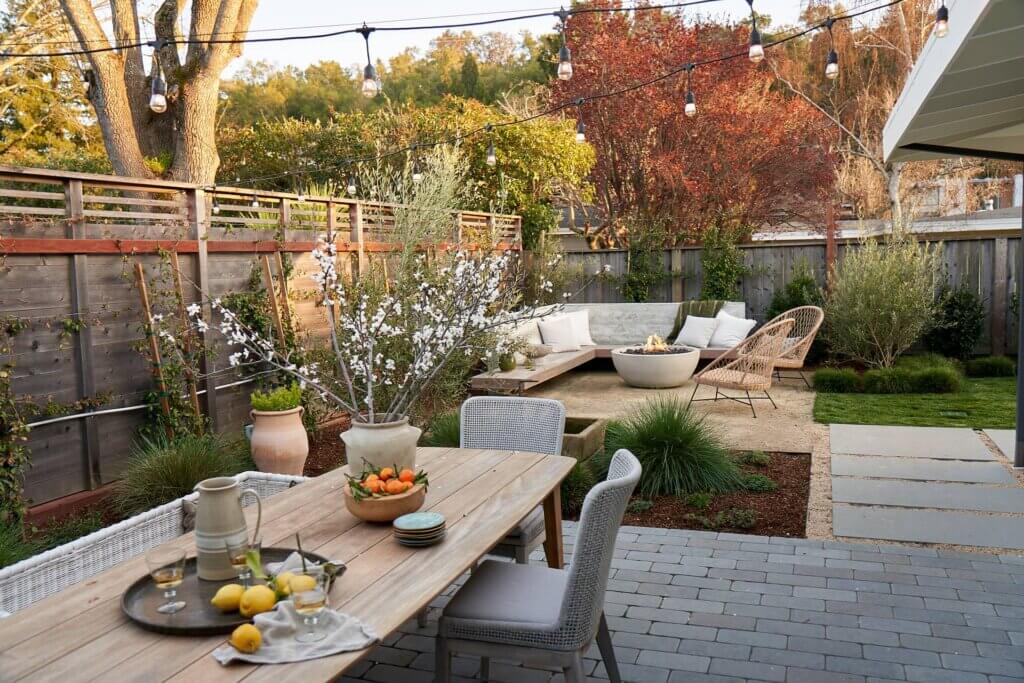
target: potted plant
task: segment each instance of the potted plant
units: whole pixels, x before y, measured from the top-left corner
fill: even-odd
[[[250,445],[254,462],[261,471],[288,474],[301,475],[309,450],[308,437],[302,421],[302,392],[298,381],[287,385],[278,387],[267,392],[256,390],[250,397],[253,427]]]

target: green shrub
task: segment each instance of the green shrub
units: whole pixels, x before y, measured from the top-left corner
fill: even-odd
[[[902,368],[882,368],[866,371],[863,376],[863,389],[865,393],[876,394],[891,394],[912,393],[914,388],[912,371]]]
[[[690,411],[681,400],[675,397],[659,397],[643,403],[623,419],[608,424],[605,453],[612,453],[621,448],[629,449],[643,465],[643,472],[638,488],[638,494],[648,498],[663,494],[679,496],[702,491],[717,493],[739,488],[742,482],[741,471],[730,458],[727,450],[703,419]]]
[[[564,516],[574,516],[581,511],[585,497],[596,482],[590,470],[585,467],[585,463],[577,463],[562,482],[561,489],[561,498],[562,512]]]
[[[753,528],[757,522],[757,512],[751,509],[731,508],[726,511],[717,514],[715,521],[718,528],[727,527],[746,529]]]
[[[263,392],[259,390],[252,392],[250,400],[253,410],[270,412],[291,410],[300,406],[302,401],[302,393],[298,382],[285,386],[280,386],[268,392]]]
[[[961,375],[957,370],[946,367],[932,367],[912,372],[911,377],[915,393],[955,393],[961,391]]]
[[[42,535],[40,551],[53,548],[78,539],[101,529],[105,526],[103,515],[101,511],[94,509],[74,514],[47,526]]]
[[[631,513],[643,513],[653,508],[655,502],[644,499],[633,499],[628,504],[626,510]]]
[[[687,505],[702,510],[708,509],[713,501],[713,495],[707,492],[697,492],[686,496],[683,501]]]
[[[38,543],[26,537],[20,524],[14,523],[0,523],[0,568],[6,567],[28,558],[42,550]]]
[[[737,300],[740,296],[740,282],[748,270],[745,264],[742,250],[738,248],[739,235],[725,227],[716,226],[702,234],[703,241],[701,250],[702,280],[701,299],[710,300]]]
[[[912,371],[918,371],[926,369],[940,368],[949,369],[959,372],[960,368],[960,364],[955,360],[936,353],[925,353],[919,354],[901,356],[895,365],[900,368]]]
[[[946,356],[963,360],[969,357],[982,333],[985,316],[985,309],[982,301],[972,289],[962,284],[956,287],[944,286],[938,295],[936,309],[933,321],[923,340],[925,346],[930,350]]]
[[[450,412],[435,416],[428,428],[421,436],[419,445],[430,447],[459,447],[461,442],[460,425],[460,417],[458,412]]]
[[[211,477],[234,475],[252,467],[245,440],[229,441],[220,436],[183,434],[170,441],[166,437],[150,439],[142,438],[133,447],[133,452],[114,492],[114,502],[126,516],[142,512],[192,492],[198,482]]]
[[[760,467],[767,467],[771,462],[771,456],[763,451],[748,451],[741,454],[738,459],[740,463]]]
[[[746,490],[759,493],[776,491],[778,487],[777,483],[772,479],[764,475],[763,474],[746,474],[743,485]]]
[[[989,356],[974,359],[967,361],[965,365],[965,371],[968,377],[1010,377],[1015,375],[1015,363],[1011,358],[1004,356]]]
[[[827,393],[855,393],[863,390],[861,377],[855,370],[848,368],[821,368],[815,371],[813,378],[813,385],[816,391]]]

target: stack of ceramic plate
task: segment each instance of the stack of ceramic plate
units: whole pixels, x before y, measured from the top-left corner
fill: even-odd
[[[411,547],[424,547],[440,542],[446,534],[445,518],[441,514],[434,512],[416,512],[399,517],[393,521],[393,532],[396,539],[400,544]]]

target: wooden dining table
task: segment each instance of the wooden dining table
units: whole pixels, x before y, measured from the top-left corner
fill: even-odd
[[[390,525],[365,523],[348,513],[341,498],[345,475],[341,468],[300,484],[264,501],[261,536],[264,546],[291,547],[298,532],[304,549],[347,564],[347,569],[330,590],[330,607],[363,621],[383,639],[421,611],[479,559],[539,503],[544,507],[546,538],[544,548],[549,566],[561,568],[563,551],[561,530],[560,483],[575,464],[575,459],[545,454],[482,449],[420,448],[417,465],[427,471],[430,483],[423,510],[437,511],[446,517],[448,532],[442,543],[424,548],[407,548],[393,540]],[[248,681],[317,681],[333,679],[370,652],[372,648],[296,663],[276,665],[219,664],[210,653],[226,642],[226,636],[197,637],[165,635],[143,630],[121,612],[121,595],[131,583],[148,572],[143,557],[138,556],[0,620],[0,681]],[[190,533],[164,544],[194,553],[194,535]],[[250,528],[255,522],[255,510],[246,508]]]

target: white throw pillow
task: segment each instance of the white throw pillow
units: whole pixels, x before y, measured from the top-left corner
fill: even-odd
[[[529,319],[521,322],[516,328],[514,332],[514,336],[520,338],[526,345],[538,345],[543,343],[542,337],[538,328],[538,321],[544,318],[539,319]]]
[[[555,316],[557,317],[541,319],[537,324],[544,343],[555,347],[554,353],[580,349],[577,341],[574,326],[571,318],[567,316]]]
[[[572,321],[572,325],[577,346],[591,346],[595,344],[591,336],[589,325],[589,310],[584,309],[565,314]]]
[[[718,325],[718,319],[688,315],[681,329],[673,344],[697,348],[707,348]]]
[[[733,348],[745,339],[756,324],[756,320],[737,318],[721,310],[716,317],[718,324],[709,342],[710,348]]]

